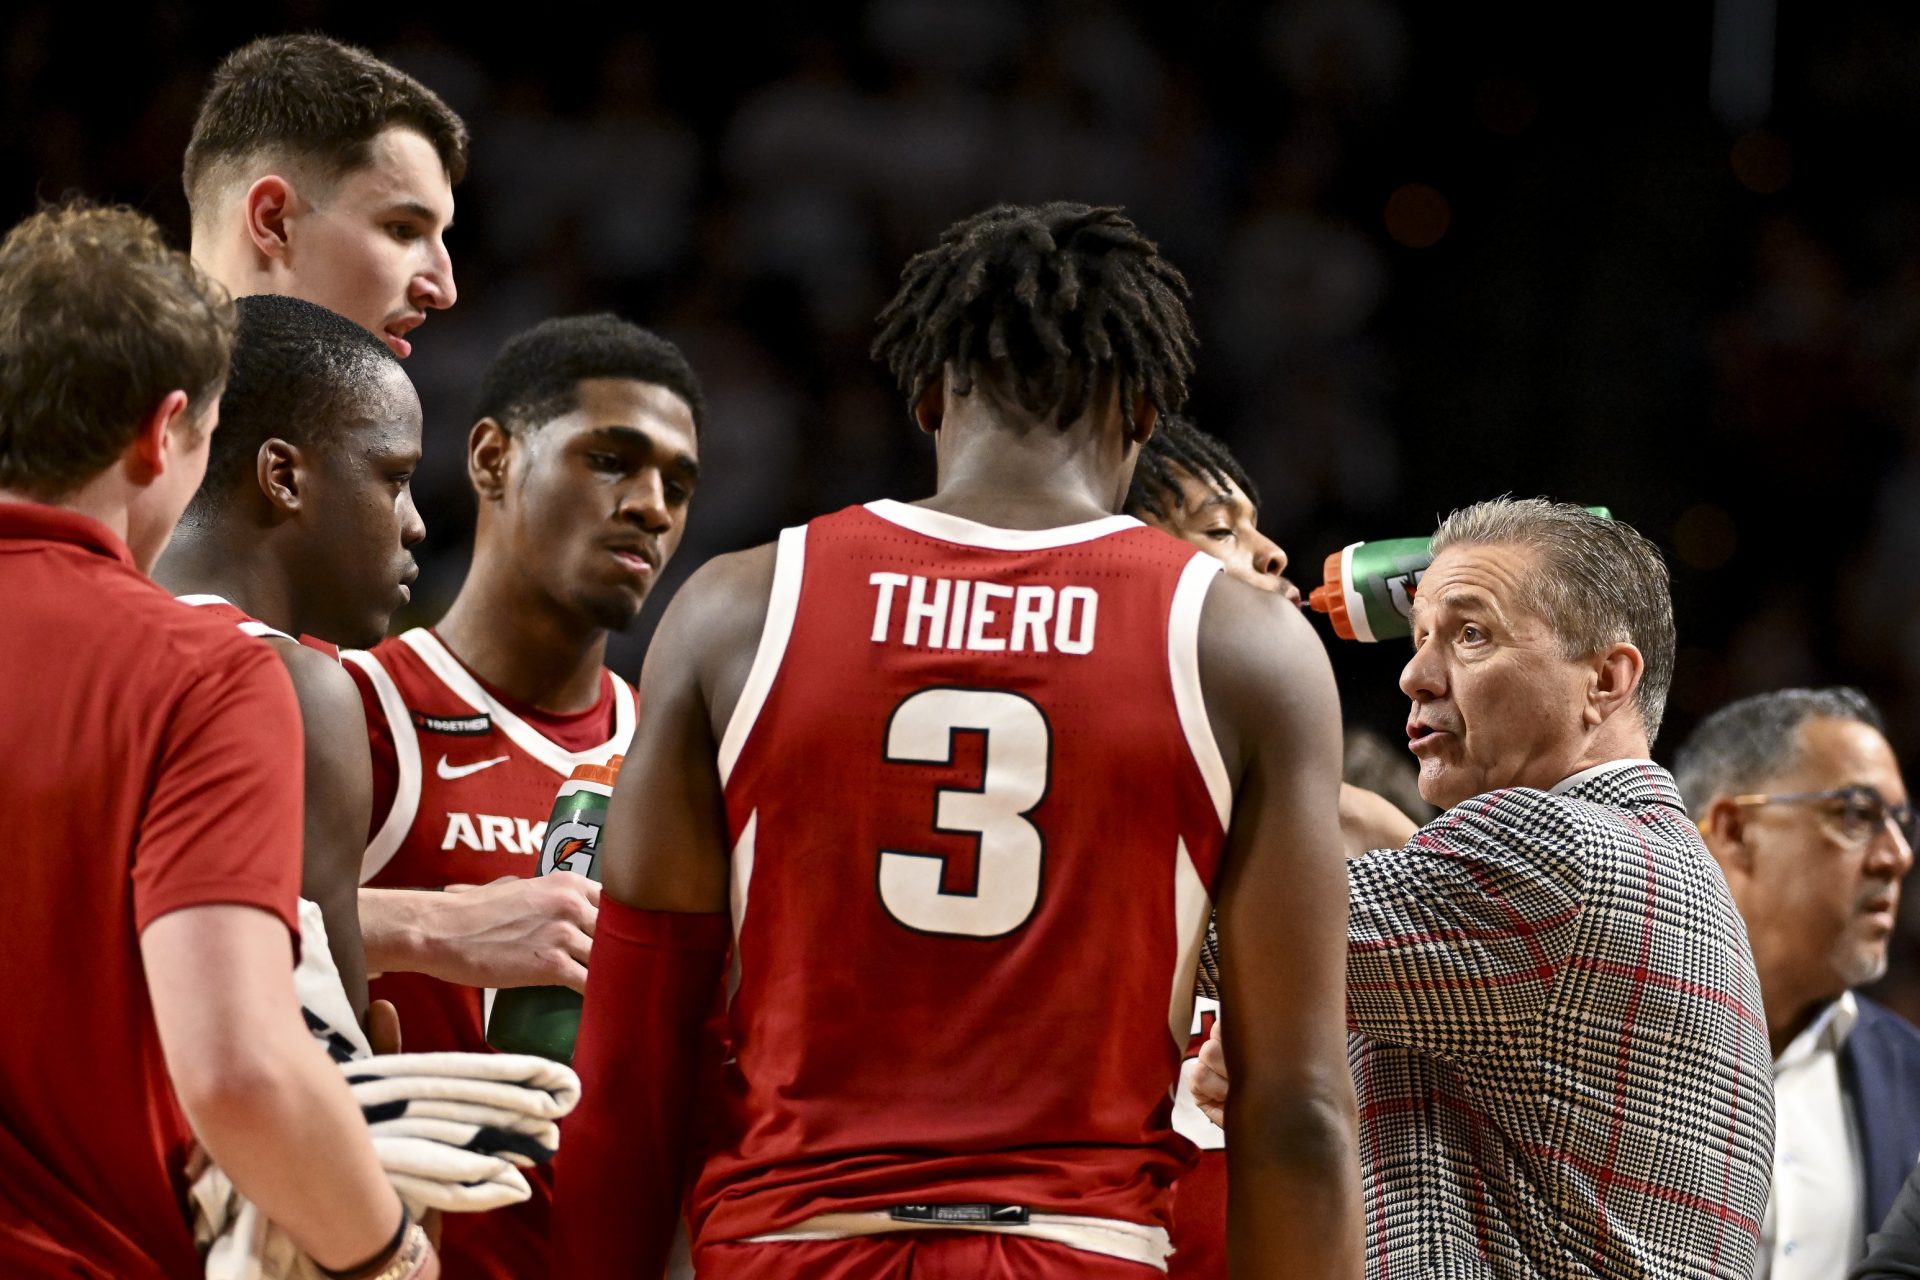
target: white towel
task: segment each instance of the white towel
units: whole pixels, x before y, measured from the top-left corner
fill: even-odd
[[[376,1151],[394,1186],[416,1218],[429,1209],[460,1212],[483,1211],[526,1200],[531,1191],[520,1169],[550,1160],[558,1145],[558,1122],[579,1100],[579,1078],[567,1067],[535,1056],[431,1052],[362,1058],[339,1064],[368,1123]],[[206,1251],[206,1280],[307,1280],[318,1275],[284,1234],[235,1191],[223,1172],[211,1165],[191,1187],[196,1242]]]
[[[352,1011],[351,1004],[333,959],[321,909],[313,902],[303,898],[298,901],[298,915],[301,933],[301,955],[293,974],[295,990],[311,1033],[324,1044],[336,1062],[371,1056],[370,1046]]]

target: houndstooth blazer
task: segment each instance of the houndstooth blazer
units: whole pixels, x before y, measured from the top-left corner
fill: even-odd
[[[1467,800],[1420,830],[1406,846],[1350,861],[1349,1058],[1358,1088],[1369,1280],[1439,1277],[1750,1277],[1769,1188],[1773,1131],[1771,1053],[1748,939],[1723,878],[1688,819],[1670,774],[1650,762],[1626,762],[1563,783],[1564,794],[1512,788]]]

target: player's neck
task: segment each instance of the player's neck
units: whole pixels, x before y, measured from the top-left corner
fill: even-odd
[[[210,594],[220,596],[253,618],[287,634],[299,634],[305,629],[294,605],[297,594],[292,583],[268,555],[260,553],[257,542],[245,549],[234,545],[237,540],[221,537],[213,527],[181,522],[152,574],[155,581],[174,595]]]
[[[567,713],[590,709],[600,696],[607,632],[565,612],[548,597],[483,566],[479,555],[453,604],[434,630],[458,659],[490,685],[518,701],[552,712]]]
[[[1017,529],[1052,528],[1099,519],[1119,511],[1126,492],[1128,447],[1116,427],[1103,432],[1087,419],[1063,429],[1050,423],[1011,424],[989,403],[947,415],[937,436],[937,493],[919,505],[989,525]]]
[[[227,289],[233,298],[286,291],[284,286],[275,289],[274,283],[258,265],[258,255],[244,233],[237,228],[227,228],[224,234],[196,231],[192,238],[190,256],[203,272]]]

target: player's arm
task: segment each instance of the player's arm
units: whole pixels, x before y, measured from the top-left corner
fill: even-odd
[[[598,883],[561,871],[547,876],[503,878],[485,886],[462,886],[455,891],[362,888],[359,892],[359,918],[368,970],[373,973],[416,972],[465,986],[503,988],[554,984],[582,991],[600,894]],[[361,697],[374,782],[372,804],[378,808],[358,837],[362,850],[386,819],[398,782],[397,742],[371,677],[350,659],[344,667]]]
[[[1338,811],[1341,746],[1338,700],[1324,651],[1311,629],[1285,601],[1222,578],[1212,586],[1201,618],[1200,660],[1207,705],[1230,775],[1237,780],[1219,908],[1223,1008],[1233,1025],[1225,1044],[1234,1083],[1234,1106],[1228,1111],[1229,1253],[1235,1274],[1359,1277],[1364,1247],[1357,1148],[1357,1107],[1346,1055],[1345,982],[1347,886]]]
[[[364,712],[352,680],[336,661],[313,649],[288,641],[272,641],[291,678],[300,709],[304,741],[305,780],[303,861],[301,895],[319,905],[327,932],[328,947],[356,1018],[364,1018],[368,1002],[367,970],[357,903],[359,874],[371,804],[371,779]]]
[[[711,1008],[730,936],[728,838],[716,746],[756,650],[772,578],[773,550],[766,548],[709,562],[677,594],[651,644],[642,677],[639,725],[614,793],[601,841],[605,890],[574,1064],[582,1080],[582,1104],[566,1124],[556,1175],[552,1274],[573,1277],[660,1277],[680,1213],[690,1156],[690,1100],[697,1092],[701,1024]]]
[[[1339,821],[1347,857],[1360,857],[1375,849],[1399,847],[1411,839],[1419,826],[1392,802],[1377,793],[1343,782],[1340,788]]]
[[[154,1019],[173,1089],[198,1139],[243,1193],[320,1265],[340,1271],[380,1256],[402,1219],[402,1209],[373,1149],[364,1120],[342,1077],[304,1025],[293,989],[289,932],[299,875],[303,769],[277,750],[299,733],[298,712],[280,662],[251,644],[234,656],[230,670],[204,678],[175,708],[140,829],[133,868],[136,925]]]
[[[568,871],[529,878],[503,878],[483,886],[457,886],[447,891],[361,888],[358,897],[367,968],[372,973],[417,972],[465,986],[501,988],[558,985],[584,991],[602,886]]]

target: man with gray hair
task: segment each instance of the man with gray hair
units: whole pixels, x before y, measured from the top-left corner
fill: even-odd
[[[1920,1152],[1920,1033],[1892,1012],[1851,991],[1884,975],[1902,878],[1912,866],[1915,817],[1879,712],[1860,691],[1839,689],[1785,689],[1739,700],[1703,720],[1677,754],[1675,774],[1708,848],[1723,869],[1753,945],[1771,1046],[1777,1122],[1773,1186],[1755,1275],[1770,1280],[1811,1280],[1839,1275],[1862,1255],[1867,1232],[1881,1224]]]
[[[1413,652],[1399,683],[1412,702],[1407,729],[1423,796],[1446,811],[1417,832],[1343,814],[1348,830],[1381,847],[1349,861],[1348,1003],[1368,1220],[1367,1275],[1474,1277],[1749,1277],[1767,1198],[1773,1128],[1767,1033],[1746,933],[1722,875],[1702,845],[1671,777],[1648,758],[1671,678],[1675,643],[1667,571],[1653,544],[1626,525],[1545,500],[1498,499],[1456,512],[1441,524],[1413,608]],[[1217,1042],[1194,1089],[1204,1108],[1223,1100]]]

